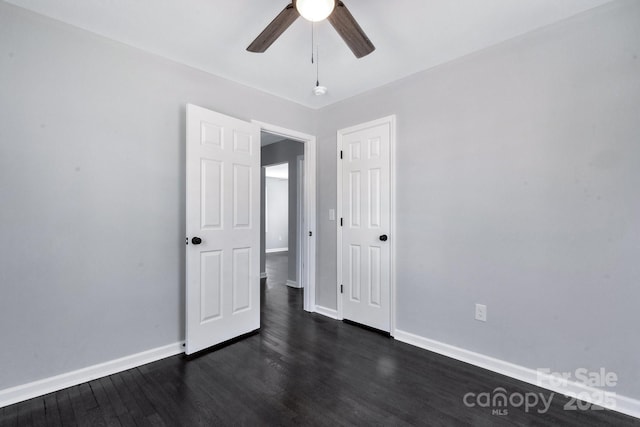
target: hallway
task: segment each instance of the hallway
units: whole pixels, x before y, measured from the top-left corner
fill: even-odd
[[[272,287],[278,285],[286,286],[288,266],[288,252],[275,252],[273,253],[266,253],[266,260],[267,286]]]

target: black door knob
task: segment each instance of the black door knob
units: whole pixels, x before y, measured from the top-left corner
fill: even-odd
[[[197,245],[202,243],[202,239],[198,237],[193,237],[191,241],[193,243],[191,244]]]
[[[388,240],[388,236],[384,234],[379,237],[380,241],[386,241]]]

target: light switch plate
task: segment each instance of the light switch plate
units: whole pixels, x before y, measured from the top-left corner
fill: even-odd
[[[476,304],[475,309],[476,307],[475,314],[475,319],[481,321],[485,321],[486,323],[487,317],[487,306],[482,304]]]

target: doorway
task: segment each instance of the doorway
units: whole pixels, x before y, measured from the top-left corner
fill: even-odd
[[[286,266],[287,270],[285,284],[294,288],[302,288],[303,296],[303,310],[310,312],[315,312],[315,259],[316,247],[315,234],[316,216],[315,209],[316,181],[315,177],[316,163],[315,137],[295,131],[260,122],[254,122],[261,127],[261,166],[281,166],[286,162],[288,194],[287,211],[288,216],[286,238],[282,228],[278,231],[271,228],[277,225],[269,216],[282,212],[282,206],[277,207],[269,206],[268,200],[276,194],[264,194],[278,191],[278,183],[281,188],[283,181],[266,187],[266,168],[262,167],[263,195],[261,226],[263,232],[261,242],[261,279],[268,278],[267,255],[280,256],[280,268],[282,268],[284,250],[286,249]],[[267,245],[267,236],[272,240]]]
[[[261,182],[264,204],[262,211],[264,226],[262,232],[262,237],[264,244],[264,253],[262,257],[262,265],[266,283],[268,289],[281,285],[301,289],[303,284],[299,281],[299,273],[302,267],[299,261],[299,255],[301,248],[299,241],[299,224],[303,221],[297,208],[301,201],[297,191],[299,186],[297,157],[303,153],[303,145],[298,142],[285,139],[269,143],[271,136],[263,132],[261,153],[263,173],[264,177]],[[287,160],[282,163],[272,163],[283,160]]]

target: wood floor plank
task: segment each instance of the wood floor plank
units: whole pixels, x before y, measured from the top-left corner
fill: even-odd
[[[135,399],[143,417],[148,419],[151,416],[155,414],[155,410],[149,400],[149,399],[141,389],[133,378],[133,373],[136,372],[135,368],[120,373],[120,377],[122,378],[124,383],[129,390],[131,395]]]
[[[38,410],[37,405],[39,399],[32,399],[18,403],[17,424],[19,426],[29,426],[33,425],[32,420],[33,415],[36,410]]]
[[[46,406],[44,398],[37,398],[35,399],[31,399],[32,405],[29,409],[31,413],[31,426],[44,426],[47,424],[46,417]]]
[[[2,408],[2,412],[0,414],[0,425],[10,427],[17,427],[17,409],[19,405],[15,404],[10,406]]]
[[[105,426],[110,427],[121,427],[122,425],[119,420],[114,407],[112,406],[108,396],[104,389],[101,381],[96,380],[89,383],[94,395],[97,406],[101,411]]]
[[[70,400],[69,393],[69,389],[65,389],[55,393],[60,417],[62,423],[64,427],[71,426],[77,426],[76,416],[74,412],[72,404]]]
[[[104,427],[105,424],[104,419],[101,418],[99,413],[96,413],[97,403],[94,398],[90,387],[87,382],[68,389],[70,401],[75,417],[75,421],[79,427],[89,426]]]
[[[61,427],[63,426],[59,411],[58,404],[55,393],[51,393],[42,397],[44,402],[45,412],[46,426],[55,427]]]
[[[163,375],[161,381],[154,381],[153,372],[148,372],[145,376],[139,368],[131,371],[133,381],[135,381],[138,387],[148,398],[150,403],[154,409],[154,413],[148,416],[152,424],[156,425],[175,425],[179,423],[181,414],[198,414],[197,410],[189,406],[181,405],[176,400],[177,394],[172,394],[172,387],[165,380],[167,375]],[[188,416],[182,416],[182,421],[186,422],[188,420],[194,422],[194,420]]]
[[[130,390],[127,386],[124,380],[126,371],[110,376],[111,380],[120,399],[126,408],[125,418],[129,419],[132,425],[142,427],[151,426],[150,422],[148,421],[139,405],[135,395]]]
[[[110,376],[108,376],[95,380],[101,384],[103,390],[116,417],[122,426],[136,426],[135,422],[129,413],[128,409],[122,400]]]

